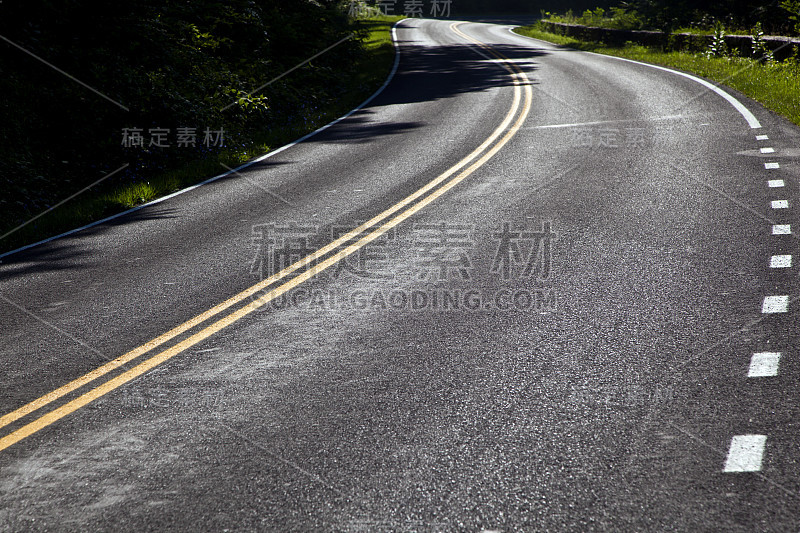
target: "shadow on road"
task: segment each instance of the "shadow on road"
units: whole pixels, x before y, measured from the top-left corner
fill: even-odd
[[[501,87],[512,87],[514,82],[509,72],[478,46],[466,45],[435,45],[414,41],[398,41],[402,51],[399,69],[389,86],[370,103],[369,107],[358,111],[348,118],[308,139],[305,143],[367,143],[387,135],[403,135],[424,126],[423,122],[395,121],[374,122],[371,118],[376,114],[368,108],[436,101],[455,97],[461,94],[489,91]],[[147,207],[64,238],[11,255],[0,260],[0,282],[24,274],[71,269],[86,268],[93,259],[86,251],[85,238],[97,236],[117,226],[149,220],[180,217],[176,211],[160,205]],[[537,69],[536,58],[548,54],[544,50],[506,44],[490,44],[494,51],[514,61],[515,65],[529,74]],[[267,159],[206,186],[219,186],[225,182],[250,179],[247,174],[278,164],[293,164],[293,162],[273,162]]]

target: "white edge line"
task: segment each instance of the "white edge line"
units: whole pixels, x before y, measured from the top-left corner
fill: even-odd
[[[391,35],[395,53],[393,66],[383,85],[358,106],[346,114],[290,143],[267,153],[226,172],[152,201],[63,233],[31,244],[26,245],[11,251],[0,254],[0,260],[6,257],[29,249],[82,231],[165,201],[193,190],[235,173],[256,163],[263,161],[300,143],[338,123],[364,108],[384,90],[392,80],[398,70],[400,59],[400,49],[397,42],[396,29],[403,22],[410,19],[406,18],[398,21],[392,26]]]
[[[710,89],[726,100],[744,117],[751,129],[760,129],[762,126],[756,117],[738,100],[717,86],[707,81],[692,75],[682,72],[664,67],[620,57],[590,52],[585,52],[587,53],[607,58],[611,58],[653,68],[682,76],[698,83]],[[514,28],[519,26],[508,28],[509,32],[517,36],[537,41],[541,40],[519,34],[513,31]],[[556,44],[546,41],[542,41],[551,44]]]

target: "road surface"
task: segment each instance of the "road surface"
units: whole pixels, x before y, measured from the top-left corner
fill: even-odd
[[[0,529],[11,531],[475,531],[796,530],[800,524],[800,417],[796,271],[799,129],[731,90],[715,91],[695,79],[641,64],[567,49],[513,34],[508,25],[408,19],[395,29],[400,61],[392,81],[367,107],[307,140],[222,179],[104,224],[3,258],[0,272]]]

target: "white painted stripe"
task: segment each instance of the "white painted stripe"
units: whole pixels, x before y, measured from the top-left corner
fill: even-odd
[[[726,92],[717,86],[702,79],[685,73],[659,66],[613,56],[609,56],[603,55],[603,57],[616,59],[650,67],[682,76],[703,85],[723,98],[727,101],[744,117],[751,129],[758,129],[762,127],[760,123],[756,118],[743,104]]]
[[[788,309],[789,296],[785,295],[765,296],[762,306],[762,314],[782,313],[786,313]]]
[[[602,57],[606,59],[618,60],[664,71],[687,78],[706,87],[726,100],[744,117],[751,129],[758,129],[762,127],[760,123],[756,118],[743,104],[726,92],[717,86],[707,81],[692,75],[667,68],[624,58],[599,54],[591,52],[585,52],[590,54]],[[518,37],[543,42],[548,42],[537,39],[521,35],[513,32],[513,28],[509,28],[509,32]]]
[[[776,188],[782,187],[786,186],[784,180],[780,179],[776,179],[772,180],[768,180],[768,186],[771,188]]]
[[[770,261],[770,268],[791,268],[792,264],[792,255],[772,255]]]
[[[199,183],[144,204],[135,207],[49,238],[0,254],[0,259],[8,256],[82,231],[165,201],[226,177],[237,173],[241,170],[272,157],[312,137],[349,117],[366,106],[380,94],[389,84],[396,74],[400,60],[400,48],[396,30],[400,24],[411,19],[406,18],[396,22],[393,26],[391,32],[395,54],[393,66],[383,85],[358,106],[342,116],[306,135],[288,144],[267,153],[230,170]]]
[[[776,376],[778,373],[778,369],[781,356],[781,352],[760,352],[752,355],[748,373],[748,377],[767,377]]]
[[[771,207],[774,209],[783,209],[788,208],[788,201],[786,200],[775,200],[771,201]]]
[[[764,435],[737,435],[732,438],[728,454],[723,471],[731,473],[742,472],[753,472],[760,471],[762,467],[763,455],[767,437]]]
[[[756,135],[756,140],[760,140],[759,141],[763,140],[767,140],[769,139],[768,135]]]
[[[772,235],[786,235],[791,234],[791,225],[787,224],[776,224],[772,226]]]
[[[780,168],[780,167],[779,163],[775,162],[769,162],[764,164],[766,170],[767,169],[776,169]]]
[[[775,152],[774,148],[770,147],[764,147],[766,148],[761,148],[760,151],[762,154],[773,153]]]

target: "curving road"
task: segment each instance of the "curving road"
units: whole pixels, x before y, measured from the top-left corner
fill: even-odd
[[[1,258],[0,280],[0,531],[164,530],[387,531],[796,530],[800,522],[800,401],[798,397],[796,236],[799,129],[740,95],[664,69],[562,48],[514,34],[508,25],[407,19],[396,28],[399,68],[387,87],[363,109],[304,141],[218,180],[84,231]]]

